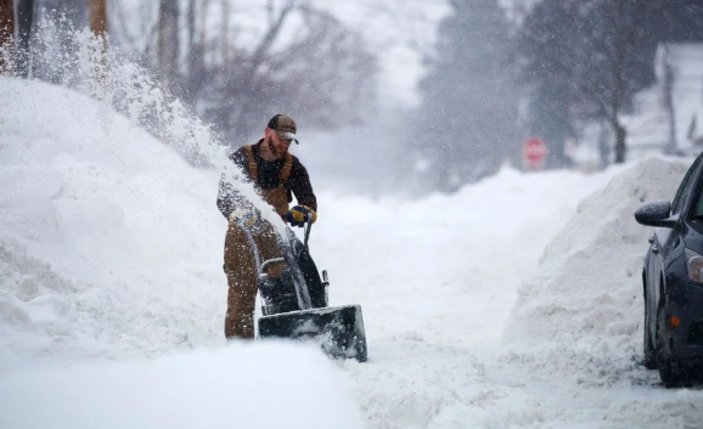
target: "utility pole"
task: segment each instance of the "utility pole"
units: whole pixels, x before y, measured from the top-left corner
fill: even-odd
[[[178,2],[171,0],[161,0],[159,8],[158,33],[157,44],[158,42],[158,65],[159,71],[165,81],[171,84],[175,81],[178,74],[179,44],[179,30],[178,26],[179,20],[179,6]]]

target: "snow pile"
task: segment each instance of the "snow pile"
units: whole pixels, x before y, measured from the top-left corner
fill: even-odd
[[[552,370],[561,365],[573,369],[570,373],[572,377],[595,382],[611,382],[618,379],[618,372],[626,368],[632,369],[641,357],[642,317],[642,289],[641,278],[642,262],[651,230],[636,223],[632,214],[644,203],[659,200],[671,200],[690,162],[651,158],[633,166],[613,178],[607,186],[586,199],[579,205],[577,213],[545,249],[535,277],[520,288],[519,295],[504,335],[508,340],[518,342],[522,339],[539,347],[555,347],[554,355],[545,361],[541,355],[534,364]]]
[[[102,362],[64,369],[44,368],[17,371],[0,378],[0,428],[40,429],[55,427],[78,429],[205,428],[211,429],[239,427],[254,428],[326,429],[330,427],[345,429],[362,428],[361,418],[353,400],[354,386],[327,358],[317,351],[307,348],[267,344],[253,346],[237,344],[226,349],[202,350],[171,355],[154,360],[139,359],[123,362]],[[281,355],[287,356],[283,365]]]
[[[84,347],[98,354],[111,354],[115,347],[157,349],[154,338],[172,346],[214,336],[212,330],[223,315],[224,277],[219,269],[224,221],[214,207],[217,177],[213,172],[192,170],[180,156],[107,106],[67,89],[24,80],[3,78],[0,82],[0,165],[0,204],[3,208],[3,221],[0,225],[0,270],[4,282],[0,294],[0,319],[5,323],[0,348],[51,353],[61,349],[76,350]],[[183,294],[193,297],[183,307],[180,298]],[[45,114],[48,105],[56,111]]]
[[[157,140],[126,117],[114,112],[106,101],[99,102],[68,89],[20,79],[0,78],[0,205],[3,209],[3,221],[0,225],[0,271],[3,287],[0,291],[0,317],[5,331],[0,341],[0,355],[15,352],[42,355],[60,354],[113,356],[137,350],[157,352],[167,349],[221,342],[227,284],[221,267],[223,239],[226,223],[215,207],[219,169],[193,169],[176,151]],[[253,188],[248,183],[239,189],[255,200]],[[239,169],[231,169],[232,176],[241,175]],[[210,159],[221,166],[224,160]],[[272,208],[263,212],[273,217]],[[215,146],[206,152],[218,153]],[[1,365],[10,365],[9,357]]]

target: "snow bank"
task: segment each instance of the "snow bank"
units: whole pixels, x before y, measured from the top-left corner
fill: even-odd
[[[134,347],[155,350],[154,338],[173,346],[213,336],[212,330],[221,326],[225,282],[220,267],[224,220],[214,208],[217,179],[215,172],[193,170],[174,152],[104,104],[64,88],[24,80],[4,78],[0,79],[0,204],[3,208],[0,229],[0,270],[3,286],[0,290],[0,318],[4,328],[0,348],[49,354],[61,350],[92,350],[98,354]]]
[[[561,366],[570,377],[597,382],[611,382],[619,378],[619,371],[635,367],[641,357],[642,317],[642,291],[641,278],[642,262],[651,230],[636,223],[633,217],[635,210],[648,201],[671,200],[690,162],[651,158],[638,163],[614,177],[607,186],[596,192],[580,204],[576,214],[545,249],[535,277],[521,287],[504,335],[510,341],[547,349],[552,345],[554,354],[546,359],[543,352],[533,356],[534,364],[548,371],[557,370]]]
[[[19,371],[0,377],[0,428],[41,429],[52,427],[79,429],[202,428],[252,428],[327,429],[331,427],[343,429],[362,428],[361,418],[354,402],[354,387],[350,380],[340,372],[330,360],[315,350],[286,344],[266,343],[255,346],[235,344],[225,349],[201,350],[168,356],[153,360],[140,359],[122,362],[100,362],[67,368],[35,368]]]

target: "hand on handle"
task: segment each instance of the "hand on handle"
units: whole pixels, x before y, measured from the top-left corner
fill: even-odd
[[[283,215],[284,220],[289,223],[293,226],[302,227],[308,222],[313,223],[317,220],[317,215],[315,211],[308,207],[303,205],[296,205]]]

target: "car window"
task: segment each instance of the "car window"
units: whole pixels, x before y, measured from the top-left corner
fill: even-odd
[[[691,188],[695,185],[697,175],[693,173],[697,171],[700,163],[700,159],[699,157],[689,169],[680,185],[672,204],[672,214],[679,214],[683,208],[687,195],[691,193]],[[697,211],[701,200],[702,199],[697,197],[698,204],[696,206],[695,210]],[[697,192],[701,192],[700,186]]]
[[[703,218],[703,198],[701,198],[701,187],[699,187],[696,203],[692,215],[693,218]]]
[[[695,199],[695,203],[691,215],[692,218],[703,219],[703,183],[699,183],[696,191]]]

